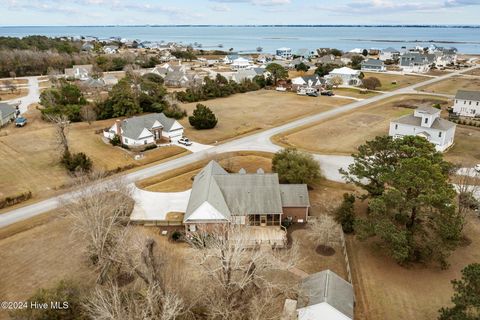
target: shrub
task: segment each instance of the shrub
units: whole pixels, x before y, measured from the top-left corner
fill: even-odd
[[[143,152],[150,150],[158,148],[157,147],[157,145],[155,144],[149,144],[151,145],[147,145],[143,150]]]
[[[362,79],[362,86],[367,89],[370,90],[374,90],[379,87],[381,87],[381,83],[379,79],[375,77],[370,77]]]
[[[113,138],[111,140],[110,138],[110,142],[113,146],[117,146],[121,144],[121,139],[119,135],[115,134]]]
[[[294,184],[311,184],[321,177],[320,167],[318,163],[311,154],[301,152],[293,148],[287,148],[276,153],[272,161],[272,171],[278,173],[280,182]]]
[[[200,130],[207,129],[211,129],[215,127],[218,121],[215,115],[211,110],[211,109],[206,106],[201,104],[197,104],[196,108],[193,112],[193,115],[189,117],[189,122],[195,129]]]
[[[92,162],[90,158],[84,153],[82,152],[74,154],[73,154],[68,151],[66,151],[63,156],[61,162],[68,171],[72,173],[79,172],[88,172],[91,170],[92,166]]]
[[[170,239],[175,242],[180,241],[182,239],[183,235],[180,231],[176,230],[172,233],[171,234]]]
[[[340,224],[341,224],[342,228],[345,233],[352,233],[354,230],[354,224],[355,220],[354,211],[355,196],[353,194],[345,193],[343,196],[343,201],[339,208],[335,212],[335,221]]]
[[[163,112],[167,117],[173,118],[178,120],[183,118],[188,115],[185,109],[181,109],[177,104],[173,104],[173,105],[166,107]]]

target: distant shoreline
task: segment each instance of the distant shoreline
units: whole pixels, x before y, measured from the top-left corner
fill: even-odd
[[[392,40],[372,39],[342,39],[345,40],[349,41],[368,42],[372,42],[393,43],[432,43],[451,44],[480,44],[480,42],[468,41],[460,41],[438,40]]]
[[[108,28],[117,27],[150,27],[154,28],[159,27],[197,27],[201,28],[210,27],[233,27],[231,28],[245,27],[260,28],[275,27],[282,28],[280,27],[293,28],[297,27],[300,28],[333,28],[337,27],[346,28],[360,28],[358,27],[367,28],[457,28],[480,29],[480,25],[340,25],[314,25],[310,24],[300,25],[238,25],[188,25],[184,24],[178,25],[150,25],[145,25],[18,25],[20,26],[10,25],[0,26],[0,28],[20,28],[43,27],[51,27],[74,28],[80,27],[85,28],[98,28],[104,27]]]

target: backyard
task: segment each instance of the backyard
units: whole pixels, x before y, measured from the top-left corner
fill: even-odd
[[[439,93],[451,95],[455,95],[458,90],[480,90],[480,78],[464,76],[456,76],[449,79],[444,80],[439,82],[418,88],[419,91],[429,93],[427,92],[435,93]]]
[[[311,152],[325,154],[330,154],[349,155],[357,150],[357,147],[366,141],[370,140],[379,135],[383,135],[388,134],[390,120],[394,119],[413,112],[412,107],[424,105],[431,106],[437,103],[445,105],[448,99],[429,96],[413,95],[403,95],[380,101],[335,118],[329,119],[284,133],[278,135],[273,138],[274,142],[285,147],[296,147]]]
[[[299,96],[293,93],[281,93],[274,91],[261,90],[242,94],[237,94],[226,98],[222,98],[200,102],[212,109],[219,120],[217,125],[214,129],[208,130],[196,130],[192,128],[188,122],[188,118],[185,118],[180,121],[185,128],[185,135],[194,141],[206,144],[210,144],[238,137],[242,135],[277,126],[296,119],[323,112],[352,102],[350,99],[346,99],[327,97],[320,97],[314,98],[306,96]],[[191,115],[197,103],[188,103],[180,106],[186,109],[189,115]]]
[[[445,154],[446,159],[454,163],[464,166],[472,166],[480,163],[480,128],[477,128],[469,126],[463,126],[457,125],[455,136],[455,142],[452,148],[448,150]]]

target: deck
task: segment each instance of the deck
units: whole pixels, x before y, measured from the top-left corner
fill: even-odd
[[[280,247],[285,247],[287,243],[287,236],[286,232],[281,227],[277,226],[247,226],[242,229],[242,235],[232,235],[231,240],[235,240],[241,237],[247,242],[249,246],[267,245],[271,246]]]

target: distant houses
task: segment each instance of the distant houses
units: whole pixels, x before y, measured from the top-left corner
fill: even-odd
[[[395,120],[391,121],[390,126],[389,135],[395,138],[400,138],[409,135],[422,137],[434,144],[437,151],[444,151],[453,145],[455,136],[456,124],[452,122],[445,120],[440,117],[441,110],[433,107],[418,107],[413,114],[407,115]]]
[[[138,147],[152,144],[162,139],[169,141],[179,139],[183,136],[183,127],[179,122],[174,119],[166,117],[163,113],[153,113],[134,117],[123,120],[117,120],[108,130],[104,131],[104,137],[110,140],[114,139],[116,136],[120,138],[121,143],[130,147]]]
[[[361,70],[364,71],[383,72],[387,71],[386,70],[386,67],[383,61],[375,59],[368,59],[361,62]]]
[[[473,91],[459,90],[456,95],[454,100],[453,113],[459,116],[470,117],[480,117],[480,91]]]

